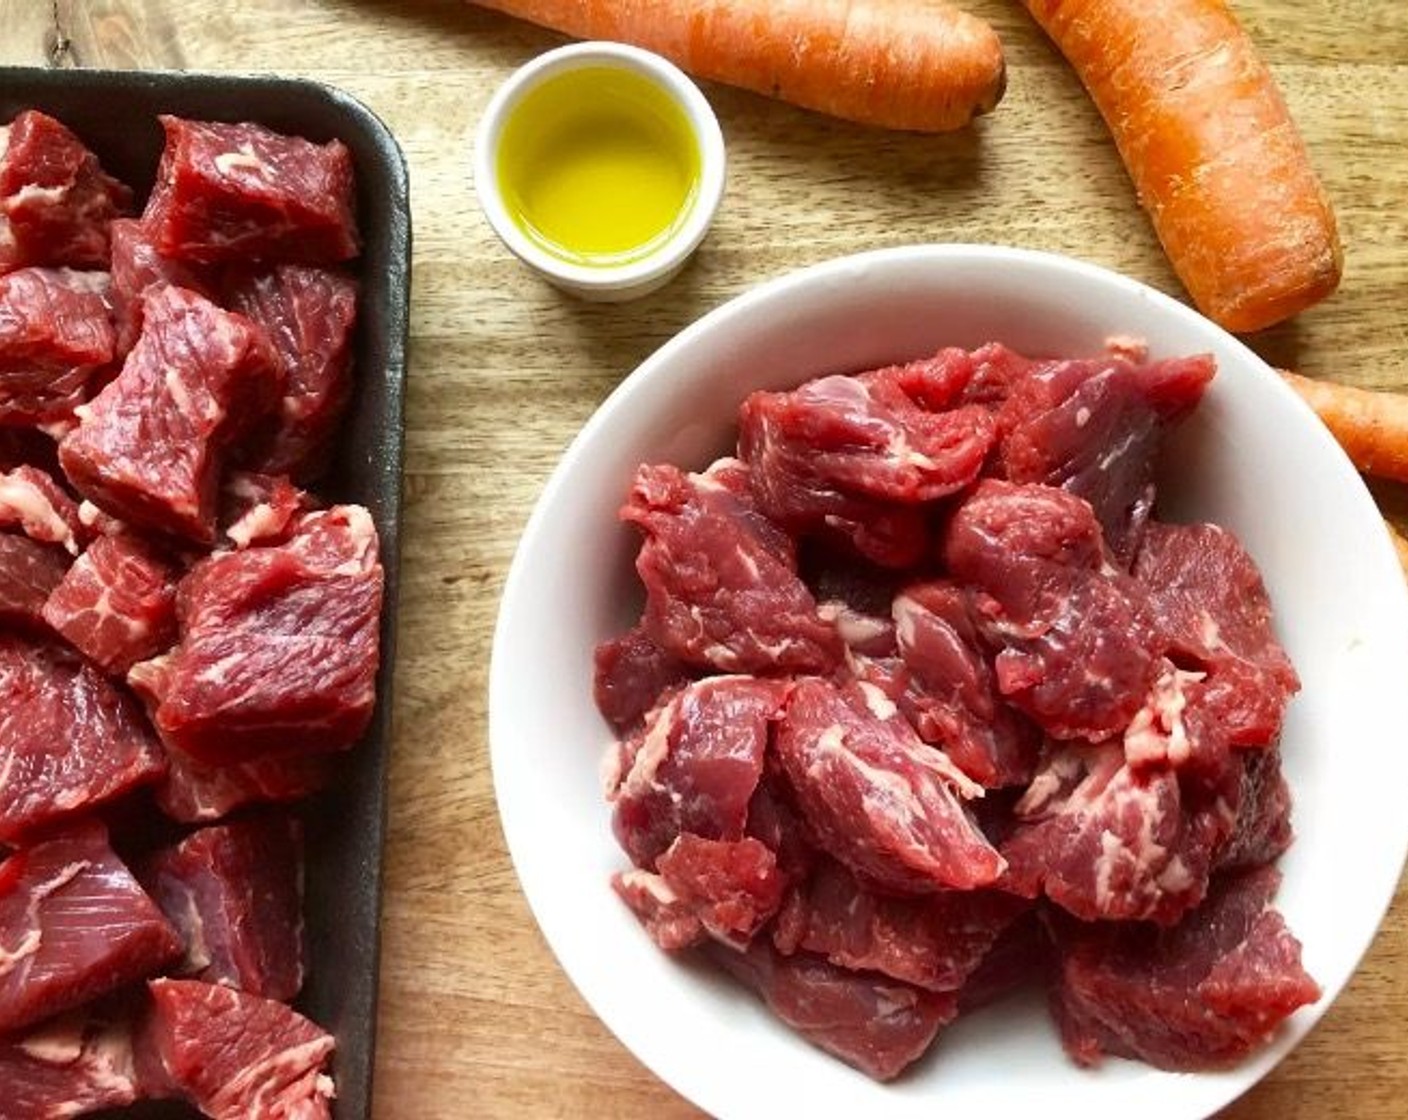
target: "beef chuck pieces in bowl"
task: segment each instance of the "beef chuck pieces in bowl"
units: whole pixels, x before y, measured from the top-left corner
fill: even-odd
[[[929,1117],[961,1108],[1014,1116],[1036,1102],[1059,1117],[1205,1118],[1255,1083],[1308,1032],[1349,979],[1389,903],[1408,848],[1408,821],[1396,805],[1408,759],[1382,747],[1406,722],[1408,593],[1372,498],[1317,419],[1255,354],[1189,309],[1133,281],[1066,258],[996,247],[925,245],[841,259],[766,283],[691,325],[633,372],[587,424],[551,478],[525,532],[503,595],[490,676],[491,759],[506,837],[531,908],[569,977],[620,1040],[684,1097],[725,1119],[798,1114]],[[1031,359],[1098,359],[1013,388],[1026,366],[920,360],[995,344]]]

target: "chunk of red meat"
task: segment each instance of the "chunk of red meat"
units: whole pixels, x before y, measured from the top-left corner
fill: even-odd
[[[657,859],[657,873],[636,869],[614,875],[611,884],[660,947],[672,952],[698,944],[710,937],[735,946],[745,946],[781,907],[783,886],[775,855],[757,839],[709,840],[685,832]]]
[[[26,110],[0,131],[0,273],[25,265],[63,265],[91,268],[105,264],[108,254],[108,227],[114,217],[127,210],[133,200],[130,189],[103,171],[96,156],[63,124],[38,110]]]
[[[663,650],[646,634],[643,627],[637,626],[624,634],[600,643],[594,651],[594,699],[600,712],[618,733],[624,733],[636,726],[667,690],[688,681],[691,673],[686,665]]]
[[[142,332],[117,378],[79,411],[80,425],[60,442],[60,458],[65,472],[79,492],[109,513],[136,525],[206,544],[214,543],[218,478],[228,448],[277,404],[283,375],[265,334],[242,317],[222,310],[198,294],[169,285],[146,294]]]
[[[50,594],[62,581],[71,560],[62,549],[34,541],[18,534],[0,533],[0,625],[41,634],[49,630],[43,615],[43,607]]]
[[[6,698],[0,709],[0,842],[11,842],[122,796],[135,787],[157,781],[166,769],[161,749],[135,702],[70,650],[0,632],[0,694]]]
[[[933,991],[956,991],[962,987],[1004,930],[1031,905],[1013,895],[993,890],[947,891],[920,897],[889,896],[870,890],[842,865],[832,860],[819,859],[805,884],[789,893],[773,930],[774,944],[787,956],[800,950],[821,955],[833,964],[852,970],[877,972]]]
[[[120,359],[130,351],[140,334],[143,320],[143,296],[150,290],[168,285],[175,285],[214,300],[217,294],[206,270],[192,264],[161,255],[154,244],[150,229],[138,219],[122,218],[111,223],[110,293],[116,329],[116,354]]]
[[[911,367],[875,371],[858,377],[839,376],[820,377],[788,392],[754,392],[740,408],[740,456],[759,472],[776,466],[786,473],[863,497],[906,504],[933,501],[963,488],[976,478],[993,440],[992,419],[978,407],[931,412],[908,393],[905,378]],[[915,377],[914,385],[927,383],[924,377]]]
[[[277,752],[257,758],[225,765],[207,765],[199,763],[178,751],[168,748],[168,773],[154,788],[155,801],[165,815],[176,821],[187,823],[204,823],[220,819],[250,804],[291,802],[320,791],[331,783],[335,770],[334,756],[322,754],[302,755]]]
[[[745,952],[710,948],[709,957],[762,998],[776,1016],[816,1046],[877,1080],[890,1081],[925,1053],[940,1030],[957,1016],[956,994],[926,991],[880,975],[851,972],[804,953],[783,957],[762,937]]]
[[[1153,501],[1154,464],[1165,431],[1195,408],[1216,370],[1209,354],[1140,364],[1117,358],[1047,362],[1033,368],[1011,390],[998,421],[1004,433],[998,455],[1001,470],[1010,482],[1055,485],[1091,504],[1113,554],[1126,568],[1134,556]]]
[[[863,557],[889,568],[907,568],[921,560],[929,541],[925,514],[917,505],[950,494],[974,480],[993,440],[992,420],[982,408],[964,408],[941,412],[929,411],[919,402],[940,399],[952,386],[923,365],[875,371],[860,377],[835,376],[814,380],[788,393],[754,392],[740,408],[739,454],[753,467],[753,489],[764,512],[796,534],[818,533],[850,544]]]
[[[258,260],[323,264],[344,261],[356,256],[359,248],[354,212],[355,179],[350,152],[340,140],[319,144],[250,123],[197,122],[164,115],[159,117],[167,140],[143,219],[159,251],[166,256],[201,263]]]
[[[303,828],[296,818],[267,814],[229,824],[198,829],[175,846],[157,853],[140,871],[140,880],[180,934],[186,954],[171,972],[210,983],[224,984],[262,997],[289,1002],[297,995],[305,978],[302,906]]]
[[[978,831],[953,790],[972,794],[979,791],[942,752],[922,742],[897,710],[878,690],[862,683],[843,690],[823,679],[804,679],[795,685],[774,738],[774,755],[814,843],[874,883],[895,890],[931,891],[946,887],[969,889],[993,882],[1003,870],[1003,860]]]
[[[817,672],[829,670],[841,656],[840,642],[834,630],[818,616],[815,601],[795,572],[790,556],[779,557],[777,540],[756,530],[758,515],[749,503],[709,474],[686,474],[671,465],[641,466],[620,517],[639,526],[645,537],[635,564],[648,594],[642,625],[650,638],[666,652],[691,666],[728,672]]]
[[[1054,737],[1104,739],[1123,731],[1145,700],[1158,668],[1153,651],[1156,642],[1144,585],[1103,564],[1102,532],[1086,501],[1047,486],[984,480],[953,515],[944,544],[944,555],[954,579],[977,589],[975,620],[985,640],[999,650],[993,664],[999,692]]]
[[[109,847],[103,827],[89,822],[64,835],[15,852],[0,864],[0,1019],[0,1034],[20,1029],[150,975],[180,953],[177,935]]]
[[[285,542],[296,527],[300,515],[317,508],[319,504],[315,496],[297,487],[286,477],[233,470],[225,476],[221,489],[218,521],[222,540],[238,550],[254,544],[276,544]]]
[[[1020,822],[1000,848],[1010,867],[1003,886],[1032,898],[1039,892],[1082,919],[1147,920],[1163,924],[1174,923],[1204,898],[1213,859],[1232,832],[1239,786],[1203,797],[1182,788],[1175,774],[1165,768],[1138,774],[1128,766],[1118,745],[1063,745],[1056,748],[1015,809]]]
[[[1271,603],[1255,563],[1233,533],[1212,524],[1172,525],[1152,523],[1135,564],[1135,576],[1147,586],[1162,645],[1173,661],[1206,674],[1201,690],[1201,702],[1235,748],[1262,748],[1278,739],[1288,699],[1300,688],[1296,672],[1273,632]]]
[[[163,1068],[165,1076],[209,1118],[225,1120],[329,1120],[334,1084],[324,1071],[335,1047],[335,1038],[284,1004],[222,986],[189,980],[158,979],[148,983],[153,1005],[144,1026],[145,1044]]]
[[[750,800],[760,779],[771,725],[780,715],[787,685],[745,677],[712,677],[687,685],[665,705],[654,712],[638,737],[628,744],[619,786],[610,793],[614,803],[613,826],[619,843],[637,866],[653,869],[656,860],[683,832],[718,841],[742,839]]]
[[[179,644],[167,654],[132,667],[127,680],[144,697],[164,743],[208,765],[240,762],[275,751],[298,753],[339,751],[352,746],[367,727],[374,705],[384,573],[378,558],[378,536],[369,513],[360,506],[339,506],[305,515],[287,543],[213,555],[194,566],[178,585]]]
[[[1280,750],[1272,749],[1242,755],[1241,790],[1234,829],[1226,844],[1219,852],[1214,869],[1253,867],[1271,863],[1290,846],[1293,836],[1290,816],[1292,803],[1290,790],[1282,772]]]
[[[84,401],[91,378],[114,359],[115,335],[107,306],[108,274],[44,268],[26,268],[0,276],[0,424],[28,425],[66,418]]]
[[[75,557],[89,534],[80,517],[77,504],[48,473],[33,466],[21,465],[0,475],[0,526],[16,527],[33,540],[61,546]]]
[[[975,626],[969,596],[952,583],[938,581],[913,585],[895,599],[892,606],[899,648],[912,683],[898,703],[924,740],[941,746],[958,767],[986,788],[1026,784],[1036,767],[1040,737],[1034,726],[1002,701]]]
[[[61,635],[106,672],[123,678],[132,665],[172,646],[177,634],[175,611],[176,571],[150,546],[134,536],[99,536],[72,565],[44,605],[43,618]]]
[[[330,463],[333,440],[352,393],[352,336],[356,317],[358,288],[356,280],[337,271],[296,265],[281,265],[267,271],[244,273],[226,289],[227,305],[265,329],[281,359],[287,376],[282,402],[274,417],[252,435],[241,455],[243,463],[265,474],[287,474],[307,483],[323,474]]]
[[[1136,1058],[1165,1069],[1187,1071],[1230,1066],[1267,1041],[1282,1021],[1300,1007],[1317,1001],[1321,991],[1301,966],[1300,947],[1271,903],[1280,875],[1269,867],[1222,877],[1201,907],[1168,931],[1143,925],[1099,926],[1056,925],[1059,967],[1053,1002],[1066,1050],[1079,1065],[1095,1065],[1104,1054]]]
[[[0,1105],[0,1114],[8,1120],[59,1120],[134,1103],[143,1096],[135,1074],[130,1024],[123,1021],[111,1021],[78,1011],[53,1020],[0,1044],[0,1085],[4,1085],[5,1099]]]
[[[962,391],[957,399],[959,404],[979,404],[994,408],[1000,407],[1014,389],[1038,363],[998,343],[988,343],[968,355],[972,370]]]

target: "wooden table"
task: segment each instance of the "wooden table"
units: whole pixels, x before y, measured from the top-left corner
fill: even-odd
[[[504,849],[491,788],[485,734],[486,668],[499,589],[531,504],[566,443],[611,388],[654,348],[704,311],[771,275],[856,250],[923,241],[989,241],[1071,252],[1173,292],[1179,291],[1097,116],[1077,82],[1014,2],[965,0],[999,29],[1008,50],[1011,87],[998,113],[964,134],[929,139],[867,131],[724,88],[708,87],[731,150],[730,187],[714,231],[687,272],[663,292],[627,307],[589,306],[555,294],[517,265],[491,234],[477,207],[468,171],[472,130],[493,88],[511,69],[561,41],[544,31],[444,1],[0,0],[0,63],[276,71],[334,82],[366,100],[397,133],[411,166],[415,245],[404,565],[375,1115],[384,1120],[600,1116],[621,1120],[699,1115],[635,1062],[588,1011],[558,968],[532,922]],[[1336,205],[1347,250],[1346,280],[1336,298],[1252,343],[1270,361],[1363,385],[1408,387],[1408,8],[1395,0],[1239,0],[1235,5],[1278,75]],[[1408,1116],[1408,901],[1402,893],[1356,977],[1313,1035],[1265,1082],[1224,1114],[1237,1120]],[[1386,509],[1408,513],[1401,491],[1381,489]]]

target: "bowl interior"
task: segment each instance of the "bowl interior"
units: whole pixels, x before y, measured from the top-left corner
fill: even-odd
[[[1408,672],[1408,594],[1376,509],[1350,464],[1306,407],[1242,345],[1177,302],[1103,270],[1048,255],[984,247],[936,246],[883,251],[826,264],[763,286],[712,313],[670,342],[627,379],[585,427],[549,482],[522,541],[506,587],[493,652],[490,705],[492,762],[503,824],[529,903],[566,971],[605,1023],[663,1079],[714,1115],[733,1118],[809,1112],[932,1117],[938,1107],[972,1104],[998,1116],[1029,1103],[1059,1117],[1205,1117],[1254,1083],[1310,1029],[1352,972],[1388,905],[1408,846],[1408,820],[1396,802],[1408,776],[1408,759],[1382,742],[1404,725]],[[609,888],[609,875],[627,864],[612,836],[597,769],[611,734],[591,702],[593,645],[633,623],[642,602],[632,566],[636,537],[615,516],[636,464],[663,459],[698,468],[731,448],[735,408],[748,392],[996,339],[1028,354],[1095,355],[1111,334],[1142,336],[1156,357],[1211,351],[1220,372],[1203,405],[1167,448],[1161,468],[1160,516],[1215,521],[1236,531],[1261,566],[1277,612],[1277,628],[1304,681],[1284,730],[1285,769],[1294,794],[1297,841],[1284,859],[1280,904],[1325,995],[1291,1020],[1268,1049],[1232,1071],[1189,1077],[1113,1060],[1097,1071],[1079,1071],[1066,1060],[1038,998],[1012,1000],[959,1022],[900,1082],[881,1088],[793,1036],[751,996],[702,968],[659,953]]]

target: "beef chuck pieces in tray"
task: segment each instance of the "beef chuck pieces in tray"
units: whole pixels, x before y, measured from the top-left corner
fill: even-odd
[[[0,109],[0,595],[0,1117],[76,1115],[136,1105],[141,1116],[359,1117],[367,1114],[377,874],[330,914],[341,860],[362,871],[379,858],[387,583],[383,548],[394,558],[399,462],[399,293],[387,288],[404,267],[405,235],[388,243],[388,207],[403,190],[388,139],[366,112],[331,91],[301,83],[175,77],[146,87],[98,74],[29,76],[41,112]],[[243,96],[283,121],[299,105],[312,129],[224,119]],[[134,107],[118,127],[94,117],[106,82],[116,82]],[[372,191],[370,227],[359,228],[359,188]],[[364,246],[378,275],[362,277]]]

